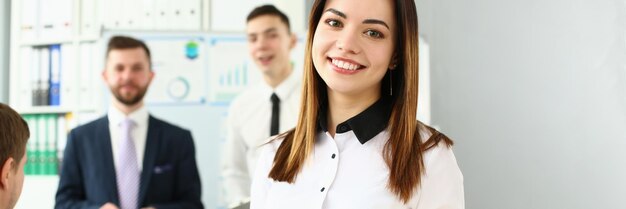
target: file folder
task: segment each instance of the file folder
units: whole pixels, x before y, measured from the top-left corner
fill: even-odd
[[[44,175],[45,169],[45,153],[44,155],[45,147],[45,143],[44,139],[48,136],[46,134],[47,128],[46,119],[44,115],[39,115],[37,118],[38,128],[37,132],[37,136],[35,146],[36,146],[35,150],[35,154],[34,175]]]
[[[19,71],[17,72],[19,75],[19,107],[23,107],[25,108],[33,106],[33,96],[31,96],[33,90],[32,88],[32,84],[31,80],[33,76],[31,73],[32,69],[34,51],[32,47],[21,47],[20,50],[20,54]]]
[[[39,83],[38,97],[39,105],[41,106],[45,106],[49,105],[49,99],[50,87],[49,83],[50,77],[50,50],[47,48],[40,48],[40,63],[39,73],[40,75],[38,83]]]
[[[52,45],[49,47],[50,53],[50,78],[49,96],[50,106],[59,106],[61,102],[61,62],[61,45]]]
[[[21,15],[20,18],[20,34],[19,39],[22,41],[33,41],[38,38],[39,26],[39,0],[21,0],[20,11]]]
[[[30,58],[32,63],[30,64],[31,86],[31,97],[32,105],[30,106],[40,106],[42,102],[41,101],[40,96],[41,92],[41,88],[40,84],[41,74],[39,70],[41,67],[41,48],[32,48],[33,52],[32,57]]]
[[[66,108],[74,108],[77,102],[76,97],[76,93],[78,92],[76,86],[76,60],[77,62],[76,55],[76,46],[71,44],[65,44],[61,46],[61,67],[60,80],[61,84],[60,89],[61,89],[60,94],[60,105]]]
[[[92,37],[99,35],[100,25],[98,16],[99,14],[96,0],[82,0],[81,3],[81,26],[80,33],[84,36]]]

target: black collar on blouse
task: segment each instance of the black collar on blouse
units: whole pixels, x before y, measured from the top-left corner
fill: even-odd
[[[391,113],[392,106],[391,99],[384,95],[377,101],[362,112],[344,122],[337,124],[336,133],[344,133],[353,130],[357,138],[362,145],[381,132],[386,129]],[[328,131],[327,124],[327,102],[326,104],[322,104],[318,116],[318,120],[319,128],[326,133]]]

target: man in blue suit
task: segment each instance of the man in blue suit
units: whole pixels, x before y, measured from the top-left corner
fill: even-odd
[[[113,96],[112,103],[106,116],[76,128],[70,132],[63,159],[59,186],[56,196],[56,209],[82,208],[123,209],[151,208],[162,209],[175,208],[186,209],[203,208],[201,201],[201,185],[196,163],[194,143],[190,132],[149,115],[143,103],[143,98],[154,75],[151,69],[150,52],[144,42],[129,37],[117,36],[110,39],[106,55],[106,67],[102,74],[103,79],[109,87]]]

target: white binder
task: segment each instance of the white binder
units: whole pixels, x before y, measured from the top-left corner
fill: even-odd
[[[39,40],[49,41],[55,38],[55,29],[56,24],[55,23],[57,18],[55,18],[55,11],[57,8],[56,4],[58,0],[42,0],[38,1],[40,8],[38,12],[39,14],[38,26],[39,32]]]
[[[72,17],[73,13],[73,0],[52,0],[57,3],[54,5],[56,9],[53,12],[53,17],[49,17],[55,20],[54,25],[55,23],[54,38],[58,39],[67,40],[72,39],[73,32],[72,28],[74,27],[74,22]],[[52,1],[50,0],[41,0],[44,1]]]
[[[76,46],[70,44],[66,44],[61,46],[61,92],[61,106],[67,108],[73,108],[76,104],[76,96],[77,90],[76,85],[76,72],[75,68],[76,58]]]
[[[41,74],[39,70],[41,66],[40,61],[41,63],[41,48],[31,48],[32,50],[32,55],[29,57],[30,61],[30,66],[29,64],[30,71],[31,81],[30,79],[31,95],[30,93],[31,101],[31,106],[36,106],[40,105],[41,101],[41,95],[40,97],[41,91],[40,82],[41,78]]]
[[[157,11],[155,7],[156,1],[161,1],[159,0],[140,0],[141,7],[139,7],[139,11],[140,15],[138,18],[139,18],[138,29],[149,30],[153,30],[155,26],[155,20]]]
[[[122,0],[109,0],[105,1],[98,1],[99,5],[98,6],[99,19],[102,20],[102,23],[105,29],[119,29],[122,24],[122,17],[123,13],[122,6]]]
[[[93,87],[94,83],[93,78],[96,71],[95,69],[103,68],[103,66],[94,66],[94,56],[95,44],[91,43],[84,43],[80,45],[80,66],[78,69],[78,75],[80,76],[79,83],[79,95],[78,104],[80,108],[85,108],[89,109],[94,107],[94,101],[93,95],[96,94]]]
[[[175,9],[181,13],[178,15],[174,15],[173,22],[174,22],[173,29],[184,30],[188,30],[192,31],[201,29],[201,22],[202,18],[201,11],[201,0],[185,0],[177,3]]]
[[[165,30],[172,29],[169,27],[173,24],[170,23],[173,12],[172,7],[171,0],[154,0],[155,17],[154,20],[154,29],[159,30]]]
[[[33,101],[32,99],[33,85],[31,80],[34,75],[31,74],[33,66],[32,65],[34,64],[32,60],[35,53],[35,50],[31,47],[21,47],[20,50],[19,75],[19,101],[18,106],[21,108],[27,108],[32,107]]]
[[[50,52],[49,48],[41,48],[40,53],[39,74],[40,76],[38,81],[39,85],[39,89],[38,100],[40,106],[45,106],[49,105],[49,101],[50,77]]]
[[[40,3],[39,5],[39,0],[20,0],[21,4],[20,11],[21,14],[20,19],[20,37],[19,35],[20,40],[25,42],[34,41],[38,38],[39,34],[39,9]]]
[[[81,12],[80,10],[81,17],[81,21],[80,32],[82,36],[92,37],[97,36],[100,30],[101,25],[98,17],[99,14],[96,0],[81,0]]]

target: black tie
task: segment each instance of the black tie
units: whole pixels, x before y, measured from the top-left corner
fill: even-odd
[[[279,122],[280,100],[276,94],[274,92],[271,96],[272,108],[271,123],[270,132],[270,136],[274,136],[274,135],[278,134],[279,130]]]

